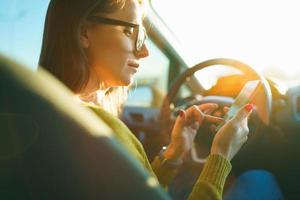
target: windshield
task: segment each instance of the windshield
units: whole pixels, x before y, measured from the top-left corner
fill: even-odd
[[[185,53],[185,58],[191,66],[197,63],[208,59],[215,58],[224,57],[236,59],[246,63],[257,69],[270,78],[280,80],[292,85],[299,80],[300,68],[300,61],[299,57],[300,47],[300,31],[299,24],[300,14],[296,0],[247,0],[243,1],[237,0],[187,0],[183,1],[175,0],[152,0],[152,5],[154,9],[169,28],[175,35]]]

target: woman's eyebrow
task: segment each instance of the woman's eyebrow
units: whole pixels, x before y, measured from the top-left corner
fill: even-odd
[[[132,27],[136,27],[140,25],[136,23],[133,23],[123,20],[109,18],[97,16],[90,16],[86,19],[92,21],[96,23],[103,23],[115,25],[127,26]]]

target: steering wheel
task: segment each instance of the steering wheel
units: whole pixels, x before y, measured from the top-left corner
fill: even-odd
[[[268,126],[271,113],[272,97],[270,87],[266,79],[258,72],[248,65],[240,61],[232,59],[224,58],[217,58],[215,59],[207,60],[196,65],[188,69],[177,78],[173,83],[170,89],[164,99],[160,112],[159,120],[160,124],[160,128],[163,139],[163,144],[168,144],[170,139],[170,134],[172,130],[174,122],[174,111],[179,110],[174,107],[174,100],[178,91],[183,83],[196,72],[200,70],[211,66],[218,65],[228,66],[237,69],[242,72],[245,76],[250,77],[254,80],[260,80],[262,83],[262,88],[259,94],[259,100],[260,104],[256,105],[258,118],[256,118]],[[208,99],[212,102],[220,103],[224,97],[220,97],[215,96]],[[199,162],[204,162],[206,159],[198,158]],[[199,100],[196,104],[207,102]],[[196,149],[192,149],[192,154],[194,150]]]

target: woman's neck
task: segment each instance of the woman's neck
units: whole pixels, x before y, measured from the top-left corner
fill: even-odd
[[[103,98],[110,89],[111,88],[105,85],[107,84],[103,83],[99,83],[99,82],[95,76],[91,76],[85,88],[78,94],[76,95],[83,101],[89,103],[98,104],[98,98]]]

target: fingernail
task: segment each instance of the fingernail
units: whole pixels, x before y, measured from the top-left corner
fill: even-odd
[[[182,117],[184,116],[184,111],[182,110],[179,111],[179,116]]]
[[[251,104],[247,104],[245,107],[245,109],[249,112],[253,109],[253,105]]]

